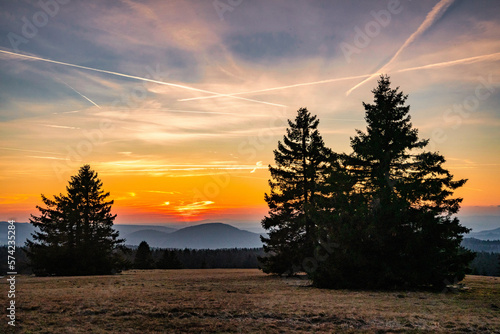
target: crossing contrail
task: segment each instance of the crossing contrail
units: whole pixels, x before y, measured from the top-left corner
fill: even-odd
[[[286,107],[285,105],[279,104],[263,101],[234,96],[227,95],[205,90],[183,85],[160,81],[121,73],[99,69],[84,66],[63,62],[48,59],[39,57],[25,55],[4,50],[0,50],[1,53],[7,54],[20,57],[36,60],[67,66],[87,70],[104,73],[127,78],[159,84],[193,91],[205,93],[213,95],[217,95],[253,102],[269,105],[281,107]]]
[[[403,44],[389,61],[378,70],[369,77],[354,86],[346,92],[347,96],[351,94],[354,90],[375,77],[382,73],[387,72],[387,69],[401,53],[419,37],[435,23],[445,12],[451,5],[456,0],[442,0],[436,4],[428,14],[422,23],[418,28]]]
[[[361,75],[345,77],[339,78],[329,79],[318,81],[303,83],[294,84],[290,85],[276,87],[258,90],[242,92],[238,93],[226,94],[214,95],[202,97],[188,98],[184,99],[180,99],[177,101],[189,101],[207,99],[216,98],[224,96],[233,96],[258,93],[291,88],[313,85],[328,83],[346,80],[349,80],[363,78],[370,76],[372,74],[364,74],[366,75]]]
[[[500,57],[500,53],[493,53],[491,54],[483,55],[442,62],[407,68],[394,71],[394,73],[400,73],[412,71],[443,67],[451,66],[466,63],[471,63],[483,61],[491,59],[493,60]],[[242,92],[238,93],[226,94],[231,96],[238,95],[248,94],[278,90],[311,85],[315,85],[339,81],[355,79],[360,78],[364,78],[372,76],[374,74],[365,74],[363,75],[337,78],[318,81],[313,82],[301,83],[258,90]],[[195,98],[181,99],[177,101],[187,101],[207,99],[221,97],[221,95],[210,95],[212,96],[198,97]]]

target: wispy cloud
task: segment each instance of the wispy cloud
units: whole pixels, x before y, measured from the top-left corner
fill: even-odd
[[[56,152],[52,152],[35,150],[31,150],[14,148],[4,147],[0,147],[0,150],[4,150],[15,151],[24,152],[41,153],[47,154],[60,155],[61,153]]]
[[[150,190],[146,192],[152,193],[167,194],[179,194],[179,192],[173,191],[160,191],[154,190]]]
[[[263,166],[262,161],[259,161],[256,163],[256,167],[249,172],[251,173],[255,173],[257,169],[261,169]]]
[[[49,124],[45,124],[42,126],[54,128],[69,129],[81,129],[78,127],[67,126],[55,125]]]
[[[47,156],[27,156],[25,157],[34,158],[40,159],[57,160],[63,160],[63,161],[67,159],[63,158]]]
[[[179,206],[176,207],[175,210],[180,213],[184,215],[194,215],[204,210],[208,210],[210,205],[214,204],[214,202],[212,201],[199,201],[201,202],[196,202],[185,205]]]

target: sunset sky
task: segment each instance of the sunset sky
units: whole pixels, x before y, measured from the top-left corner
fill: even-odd
[[[370,103],[379,73],[389,73],[392,82],[409,96],[412,120],[421,137],[432,139],[428,149],[442,153],[447,160],[446,167],[458,178],[470,179],[455,195],[463,197],[463,215],[500,216],[500,2],[487,0],[315,1],[216,0],[198,1],[113,1],[2,1],[0,12],[0,220],[28,221],[30,212],[36,215],[41,193],[50,196],[64,192],[69,179],[84,163],[96,170],[115,203],[116,223],[169,224],[185,225],[208,221],[226,222],[241,227],[256,228],[267,211],[264,194],[268,189],[268,165],[273,163],[273,151],[284,134],[287,118],[294,118],[298,108],[306,107],[320,118],[319,129],[327,145],[337,152],[350,152],[350,139],[357,129],[365,130],[363,101]]]

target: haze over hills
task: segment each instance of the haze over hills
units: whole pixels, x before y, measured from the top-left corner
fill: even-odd
[[[500,215],[496,214],[490,215],[459,215],[458,217],[462,225],[468,228],[471,228],[475,232],[495,229],[500,227]]]
[[[137,231],[124,236],[126,245],[137,245],[142,241],[147,241],[151,247],[168,248],[173,248],[210,249],[233,248],[259,248],[263,246],[259,234],[240,229],[227,224],[219,223],[207,223],[183,228],[171,233],[167,233],[153,229],[146,229]]]
[[[164,229],[160,226],[145,226],[146,228],[140,229],[138,225],[134,225],[134,228],[128,228],[126,232],[134,231],[130,233],[126,233],[118,224],[115,228],[120,231],[120,238],[125,238],[125,245],[135,246],[139,245],[141,241],[147,241],[151,247],[168,248],[174,248],[209,249],[232,248],[259,248],[263,246],[259,234],[240,229],[227,224],[219,223],[205,223],[176,230],[172,228]]]
[[[146,229],[142,230],[139,230],[132,233],[126,234],[120,234],[120,238],[125,239],[125,244],[132,246],[138,246],[142,241],[146,241],[150,247],[163,247],[163,245],[167,239],[169,233],[153,229]]]
[[[151,230],[164,233],[171,233],[177,230],[177,228],[161,225],[132,225],[114,224],[113,227],[116,230],[120,233],[120,238],[124,238],[124,236],[132,234],[140,231],[147,230]]]
[[[464,238],[461,244],[462,246],[475,252],[500,253],[500,240],[481,240],[474,238]]]
[[[206,223],[177,229],[168,226],[146,225],[127,225],[115,224],[114,228],[120,232],[120,238],[126,239],[125,244],[131,246],[137,246],[142,241],[147,241],[151,247],[168,248],[214,249],[227,248],[259,248],[263,246],[260,240],[260,234],[251,232],[223,223]],[[475,244],[480,245],[479,240],[500,240],[500,227],[494,229],[471,233],[466,235],[464,242],[464,246],[478,250]],[[16,223],[16,243],[18,247],[24,246],[26,239],[31,238],[31,234],[35,231],[34,227],[28,223]],[[0,222],[0,245],[5,245],[7,242],[7,222]],[[483,247],[482,243],[479,247]]]
[[[17,247],[24,246],[25,242],[28,238],[32,240],[31,235],[36,229],[29,223],[15,223],[15,229],[16,243]],[[8,226],[9,226],[8,222],[2,221],[0,223],[0,245],[3,245],[7,244],[8,238]]]
[[[231,248],[259,248],[263,246],[259,234],[240,229],[227,224],[219,223],[208,223],[177,229],[165,226],[145,225],[123,225],[117,224],[113,226],[120,234],[119,238],[126,239],[125,244],[131,246],[137,246],[142,241],[147,241],[151,247],[172,248],[208,249]],[[23,246],[26,240],[31,239],[31,235],[36,230],[30,223],[15,223],[16,229],[16,243],[18,247]],[[0,245],[7,243],[8,222],[0,222]]]
[[[473,238],[481,240],[500,240],[500,226],[499,228],[477,232],[472,232],[467,235],[468,238]]]
[[[230,225],[219,223],[208,223],[187,227],[179,230],[168,235],[162,247],[173,248],[215,249],[220,248],[259,248],[263,246],[259,234],[239,229]]]

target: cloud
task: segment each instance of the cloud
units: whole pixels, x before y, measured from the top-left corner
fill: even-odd
[[[58,160],[62,160],[63,161],[67,159],[58,157],[44,156],[27,156],[25,157],[40,159]]]
[[[179,192],[173,191],[162,191],[148,190],[150,191],[146,191],[152,193],[167,194],[179,194]]]
[[[260,168],[258,167],[262,167],[262,161],[258,161],[256,164],[257,167],[256,167],[249,172],[251,173],[255,173],[256,170]]]
[[[189,216],[198,214],[202,211],[208,210],[210,205],[214,204],[216,202],[210,201],[198,201],[200,202],[196,202],[185,205],[179,206],[178,206],[174,209],[181,214]]]
[[[44,126],[54,128],[69,129],[73,129],[73,130],[77,129],[81,129],[79,127],[65,126],[60,125],[46,124],[42,125]]]

